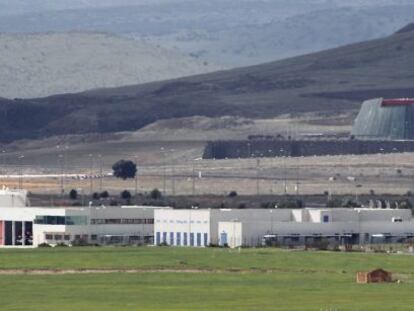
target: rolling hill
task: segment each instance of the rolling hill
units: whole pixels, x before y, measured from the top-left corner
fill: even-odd
[[[302,56],[260,65],[165,81],[117,88],[93,90],[77,94],[58,95],[45,98],[29,100],[0,100],[0,140],[9,141],[21,138],[33,138],[64,134],[81,134],[85,133],[125,131],[139,129],[157,120],[199,115],[211,117],[226,116],[239,116],[251,118],[263,118],[286,114],[298,115],[304,113],[313,112],[328,115],[333,115],[358,109],[362,99],[375,96],[394,97],[414,96],[414,52],[414,32],[409,26],[405,30],[385,38],[351,45]]]
[[[56,32],[64,32],[76,30],[106,32],[134,38],[141,42],[147,42],[191,56],[200,60],[231,67],[238,67],[262,63],[322,50],[352,43],[379,38],[391,34],[404,25],[414,20],[414,3],[409,0],[294,0],[211,0],[207,1],[191,0],[126,0],[80,1],[24,0],[14,1],[0,0],[0,32],[11,33]]]
[[[0,96],[8,98],[29,98],[46,96],[57,94],[78,92],[94,88],[111,87],[169,79],[214,71],[221,67],[207,64],[174,51],[158,47],[154,45],[107,34],[71,32],[69,33],[18,34],[0,34]]]

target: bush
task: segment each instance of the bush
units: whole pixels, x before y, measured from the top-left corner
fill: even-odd
[[[68,245],[62,242],[61,242],[55,245],[57,246],[54,247],[68,247]]]
[[[94,200],[98,200],[100,197],[99,193],[95,192],[94,192],[92,196],[92,197]]]
[[[160,191],[157,188],[153,189],[150,193],[150,195],[149,195],[151,199],[157,200],[162,198],[162,194],[161,191]]]
[[[76,247],[77,246],[90,246],[90,245],[86,240],[81,238],[82,239],[77,239],[73,240],[71,244]]]
[[[130,200],[132,196],[131,197],[131,193],[127,190],[123,190],[125,191],[122,191],[120,195],[122,199],[126,200]]]
[[[238,206],[239,209],[245,209],[246,208],[246,204],[244,203],[240,203]]]
[[[71,200],[76,200],[78,196],[78,194],[77,190],[73,189],[69,192],[69,196]]]
[[[100,197],[103,198],[108,198],[109,196],[109,195],[108,191],[104,191],[100,193]]]
[[[52,246],[50,244],[46,243],[42,243],[37,246],[40,248],[49,248]]]
[[[399,208],[404,209],[411,209],[412,211],[413,207],[412,203],[408,200],[403,200],[399,202],[398,203]]]
[[[230,197],[235,197],[239,194],[235,191],[232,191],[227,195]]]
[[[121,178],[125,180],[129,178],[133,178],[135,177],[137,172],[137,168],[135,163],[129,160],[118,160],[112,167],[113,171],[113,175],[118,178]]]

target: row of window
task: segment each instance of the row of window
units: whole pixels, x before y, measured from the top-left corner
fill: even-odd
[[[52,234],[53,233],[49,233],[45,234],[45,239],[49,241],[53,241],[51,240],[58,241],[64,241],[79,240],[83,240],[88,241],[89,238],[89,236],[91,241],[96,241],[97,239],[97,235],[92,235],[82,234],[72,235],[60,233]]]
[[[150,219],[91,219],[91,224],[154,224],[154,219],[152,218],[148,218]]]
[[[54,225],[87,225],[87,217],[85,216],[36,216],[35,220],[34,221],[35,224]]]
[[[185,220],[163,220],[157,219],[156,223],[170,223],[185,224],[190,223],[194,224],[195,223],[200,224],[205,223],[203,224],[208,224],[208,221],[206,220],[202,221],[198,220],[193,220],[189,221]]]
[[[156,232],[156,244],[159,245],[165,243],[169,245],[182,246],[199,246],[199,247],[208,245],[208,233],[198,233],[176,232]]]
[[[52,225],[87,225],[88,221],[86,216],[36,216],[34,222],[35,224]],[[154,224],[154,218],[142,219],[123,219],[119,218],[117,219],[91,219],[90,223],[93,224]]]

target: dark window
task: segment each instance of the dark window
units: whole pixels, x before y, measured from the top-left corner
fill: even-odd
[[[118,218],[120,219],[91,219],[90,223],[93,224],[123,224],[127,225],[140,224],[154,224],[154,219],[128,219]]]
[[[69,241],[70,239],[70,235],[64,235],[64,240]]]
[[[194,233],[190,233],[190,246],[194,246]]]
[[[91,239],[92,241],[96,241],[97,239],[97,235],[93,234],[95,235],[91,235]]]
[[[204,233],[204,245],[207,246],[208,244],[208,234],[206,233]]]
[[[201,246],[201,233],[197,233],[197,246]]]
[[[162,244],[161,243],[161,236],[160,232],[156,232],[156,245]]]
[[[183,245],[186,246],[187,246],[188,242],[187,234],[185,231],[183,238]]]
[[[324,223],[328,223],[329,221],[329,216],[328,215],[324,215],[323,217],[323,221]]]
[[[174,232],[170,232],[170,243],[168,244],[173,245],[174,245]]]

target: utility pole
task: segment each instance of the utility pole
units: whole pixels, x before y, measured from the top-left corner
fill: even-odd
[[[137,196],[138,192],[138,169],[137,169],[135,175],[134,180],[135,178],[134,182],[135,180],[135,197]],[[137,168],[137,164],[138,160],[137,161],[137,156],[133,157],[135,158],[135,164],[136,168]]]
[[[166,164],[165,151],[164,147],[161,147],[160,149],[162,154],[163,162],[163,195],[166,195]]]
[[[192,194],[194,197],[195,193],[195,160],[192,160]]]
[[[59,154],[58,157],[60,168],[60,195],[63,196],[64,192],[64,171],[63,164],[64,166],[63,159],[63,155],[61,154]]]
[[[93,164],[94,166],[93,155],[91,154],[88,155],[90,159],[90,177],[89,175],[90,179],[90,195],[94,194],[93,193]]]
[[[100,181],[99,186],[99,191],[102,192],[103,188],[103,159],[101,154],[98,155],[99,159],[99,183]]]
[[[176,191],[175,186],[175,160],[174,163],[171,163],[172,177],[171,175],[172,179],[172,185],[171,183],[172,189],[171,189],[172,191],[172,195],[175,196],[175,189]],[[172,156],[174,153],[174,149],[171,149],[170,151]]]
[[[260,174],[259,170],[260,168],[260,160],[258,157],[256,160],[256,194],[259,195],[260,193],[260,184],[259,180]]]
[[[19,189],[23,189],[23,179],[22,164],[22,160],[24,157],[24,155],[20,155],[18,158],[19,162],[18,161],[19,165],[19,178],[18,185]]]
[[[2,171],[5,175],[6,174],[6,170],[5,166],[6,168],[5,161],[5,152],[7,151],[3,150],[1,151],[2,161]]]

